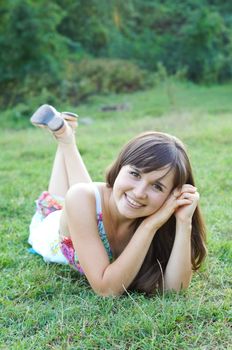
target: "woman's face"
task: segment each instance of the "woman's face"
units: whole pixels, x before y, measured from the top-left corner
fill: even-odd
[[[133,219],[148,216],[156,212],[163,204],[168,197],[173,188],[174,172],[172,169],[169,173],[167,168],[164,168],[147,173],[143,173],[140,169],[130,165],[125,165],[120,171],[115,181],[113,188],[113,193],[116,206],[121,215],[127,218]]]

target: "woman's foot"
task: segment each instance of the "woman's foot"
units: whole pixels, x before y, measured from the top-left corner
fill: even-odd
[[[40,106],[32,116],[30,120],[31,120],[32,124],[39,127],[48,127],[51,131],[55,131],[60,129],[63,125],[63,120],[66,120],[73,130],[75,130],[78,124],[77,121],[78,115],[74,113],[70,112],[61,112],[63,113],[58,112],[55,108],[50,105],[45,104],[41,106]]]
[[[38,108],[32,116],[30,120],[35,126],[42,127],[47,127],[53,134],[57,140],[59,142],[67,144],[74,143],[75,141],[74,130],[77,126],[77,121],[73,120],[78,118],[74,113],[65,112],[60,114],[54,107],[45,104]],[[76,124],[76,125],[70,126],[68,121],[66,121],[66,118],[70,118],[70,122]]]

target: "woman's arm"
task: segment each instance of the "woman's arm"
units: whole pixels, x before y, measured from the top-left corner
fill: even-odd
[[[192,275],[191,252],[191,241],[192,221],[192,217],[197,205],[199,198],[199,194],[193,186],[189,185],[183,185],[179,198],[188,198],[191,202],[190,204],[179,207],[175,212],[176,222],[176,228],[174,244],[171,253],[168,263],[165,270],[164,277],[164,289],[169,290],[174,290],[178,291],[183,288],[188,288],[191,281]]]
[[[183,222],[176,222],[176,230],[174,244],[165,270],[164,277],[164,290],[174,290],[178,291],[183,288],[188,288],[191,281],[192,274],[191,253],[191,222],[181,223]]]

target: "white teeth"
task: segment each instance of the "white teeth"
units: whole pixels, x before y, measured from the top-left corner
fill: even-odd
[[[138,203],[132,199],[130,197],[126,196],[127,199],[130,204],[135,207],[139,208],[143,206],[142,204]]]

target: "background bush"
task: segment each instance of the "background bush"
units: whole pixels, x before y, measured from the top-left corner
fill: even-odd
[[[51,88],[62,79],[62,67],[63,61],[67,54],[66,38],[57,32],[57,25],[61,21],[63,14],[60,7],[55,3],[42,0],[35,2],[28,0],[15,0],[7,2],[1,7],[0,42],[0,84],[1,94],[0,101],[3,106],[7,106],[22,102],[26,99],[30,98],[32,94],[38,94],[44,87]]]
[[[232,3],[215,0],[186,0],[185,2],[169,0],[101,0],[53,0],[49,2],[42,0],[11,0],[0,5],[0,109],[26,102],[40,95],[49,95],[48,100],[63,99],[76,103],[94,93],[121,92],[144,88],[152,82],[148,82],[147,77],[155,72],[159,64],[163,65],[168,74],[175,74],[179,71],[185,71],[187,79],[200,83],[212,83],[230,80],[232,76]],[[149,75],[144,70],[150,71]]]
[[[85,99],[94,94],[98,94],[126,92],[132,92],[152,85],[152,81],[147,71],[144,70],[129,61],[117,59],[84,59],[77,63],[69,63],[66,74],[67,79],[66,84],[66,88],[64,88],[68,97],[74,105],[78,103],[78,101]]]

